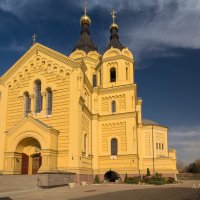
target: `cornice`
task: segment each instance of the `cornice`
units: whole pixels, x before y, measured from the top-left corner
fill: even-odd
[[[116,56],[105,58],[102,59],[102,62],[108,62],[116,60],[123,59],[131,63],[134,63],[134,60],[125,56],[126,55],[118,55]]]
[[[84,75],[84,82],[86,85],[90,92],[91,94],[93,92],[93,88],[89,80],[85,74]]]
[[[87,71],[87,67],[84,61],[82,59],[80,63],[82,69],[85,73]],[[80,66],[76,66],[73,68],[79,68]]]
[[[12,67],[1,77],[1,79],[3,83],[8,80],[9,77],[14,73],[30,58],[35,54],[36,54],[39,52],[43,53],[63,63],[64,64],[71,66],[72,68],[76,68],[81,67],[81,63],[79,62],[74,61],[68,57],[63,54],[58,52],[43,45],[38,43],[37,43],[29,49]]]
[[[106,88],[99,88],[97,89],[97,93],[101,95],[102,94],[107,94],[119,92],[134,90],[136,88],[136,84],[130,84],[128,85],[118,86]]]
[[[145,128],[151,127],[156,129],[153,130],[157,129],[155,130],[161,130],[166,129],[164,130],[168,129],[168,127],[163,125],[157,124],[150,124],[144,125],[145,124],[142,125],[144,129]]]
[[[23,118],[15,125],[9,130],[8,130],[4,132],[8,135],[10,135],[14,132],[20,127],[28,121],[32,122],[32,123],[41,128],[45,131],[47,131],[53,134],[58,135],[59,133],[59,131],[50,126],[49,126],[45,124],[41,121],[35,119],[29,115],[28,115]]]
[[[99,117],[99,121],[110,120],[120,119],[124,118],[122,119],[126,118],[135,117],[136,116],[136,112],[128,112],[124,113],[118,113],[106,115],[100,115]]]
[[[101,55],[98,63],[95,69],[97,71],[102,64],[102,57]]]

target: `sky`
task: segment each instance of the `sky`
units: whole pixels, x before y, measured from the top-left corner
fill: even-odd
[[[200,158],[200,68],[200,0],[108,0],[88,0],[88,14],[92,20],[92,24],[90,28],[93,40],[97,46],[100,53],[103,53],[108,43],[110,34],[109,29],[112,19],[110,13],[114,8],[117,12],[117,22],[119,26],[120,41],[133,52],[135,63],[135,79],[138,86],[138,91],[139,95],[143,100],[143,118],[152,120],[169,127],[169,146],[177,149],[177,156],[179,160],[183,160],[186,164]],[[0,76],[4,73],[31,47],[32,41],[32,36],[35,32],[38,36],[38,42],[64,54],[69,55],[78,39],[80,32],[80,27],[79,20],[83,12],[84,0],[0,0]]]

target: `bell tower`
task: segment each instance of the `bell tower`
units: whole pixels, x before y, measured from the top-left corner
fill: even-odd
[[[104,88],[118,86],[130,84],[134,84],[134,63],[133,56],[130,50],[129,49],[124,47],[120,41],[118,33],[119,29],[119,27],[115,21],[117,12],[113,10],[111,14],[113,19],[113,21],[110,27],[110,40],[106,50],[102,58],[102,70],[101,68],[102,79],[101,86]]]

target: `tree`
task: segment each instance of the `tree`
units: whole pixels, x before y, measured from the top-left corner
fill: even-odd
[[[151,169],[147,168],[147,176],[150,176],[150,170]]]
[[[190,164],[186,167],[186,172],[193,173],[200,173],[200,160],[196,160],[196,161]]]
[[[99,184],[100,182],[99,176],[97,174],[94,179],[94,183]]]

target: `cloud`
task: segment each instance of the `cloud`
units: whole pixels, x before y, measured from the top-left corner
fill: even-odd
[[[115,8],[118,12],[118,16],[117,21],[120,26],[120,35],[122,42],[126,45],[133,51],[138,62],[142,61],[145,57],[174,57],[181,56],[179,53],[171,52],[171,49],[178,48],[200,49],[200,41],[199,37],[200,33],[200,0],[141,0],[100,0],[88,0],[88,13],[92,13],[95,11],[101,10],[105,20],[109,21],[109,16],[111,22],[110,11]],[[79,10],[83,9],[83,1],[75,1],[71,0],[67,1],[57,0],[58,1],[50,0],[45,0],[41,1],[37,0],[0,0],[0,9],[13,14],[22,20],[35,20],[36,18],[48,20],[57,20],[58,22],[64,18],[68,19],[68,15],[73,15],[72,10]],[[109,31],[105,30],[101,30],[101,34],[104,35]],[[101,47],[103,44],[96,44]]]
[[[199,37],[200,33],[200,0],[192,0],[188,1],[184,0],[139,0],[128,0],[124,1],[118,0],[109,1],[105,0],[98,1],[98,0],[93,1],[88,1],[89,6],[91,3],[91,9],[94,9],[98,7],[102,7],[108,10],[108,11],[114,8],[118,10],[119,17],[118,20],[121,24],[120,25],[122,38],[125,38],[125,41],[134,52],[137,59],[141,60],[145,57],[150,54],[159,57],[172,57],[180,56],[180,54],[173,53],[169,52],[174,48],[179,48],[200,49],[200,41]],[[123,17],[123,21],[119,18]],[[162,49],[160,52],[160,47]]]
[[[10,12],[16,15],[20,15],[21,12],[19,12],[24,10],[22,9],[26,6],[24,5],[27,5],[29,1],[25,0],[1,0],[0,3],[0,8],[5,11],[8,12]]]
[[[200,159],[200,147],[199,143],[200,139],[200,127],[177,127],[179,128],[174,128],[170,129],[169,134],[169,146],[173,147],[177,149],[177,153],[178,159],[185,161],[187,163],[193,162],[194,160],[199,159]]]

